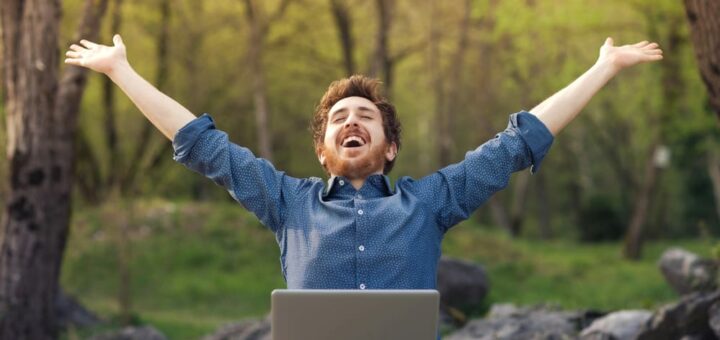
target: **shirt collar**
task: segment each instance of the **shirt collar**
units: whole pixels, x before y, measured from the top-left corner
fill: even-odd
[[[353,195],[358,192],[363,194],[363,197],[370,198],[389,196],[393,194],[389,178],[388,176],[380,174],[374,174],[367,177],[362,187],[358,191],[353,187],[348,179],[342,176],[332,176],[328,181],[326,188],[323,193],[322,197],[324,198],[330,195],[343,195],[343,193],[347,193]]]

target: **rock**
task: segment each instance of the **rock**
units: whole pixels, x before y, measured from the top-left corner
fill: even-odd
[[[519,308],[509,304],[500,304],[492,307],[488,317],[484,319],[476,319],[471,321],[463,328],[444,339],[449,340],[473,340],[480,339],[484,340],[527,339],[537,340],[544,339],[575,339],[581,326],[589,323],[589,319],[597,318],[597,312],[561,311],[551,307],[541,306]]]
[[[674,290],[681,295],[697,291],[713,291],[717,286],[716,280],[718,269],[718,265],[715,261],[708,259],[704,259],[695,254],[679,248],[671,248],[663,253],[658,264],[662,273],[667,281]]]
[[[691,339],[697,338],[702,339],[716,339],[714,333],[709,324],[709,311],[711,306],[720,300],[720,291],[715,291],[710,293],[702,292],[693,293],[682,297],[680,301],[665,306],[656,311],[644,326],[637,339],[640,340],[661,340],[666,339],[671,340],[687,337]]]
[[[271,340],[271,320],[269,315],[263,319],[256,319],[246,320],[236,323],[225,325],[220,328],[210,335],[203,337],[202,340]]]
[[[85,327],[99,325],[102,321],[97,316],[85,308],[73,297],[64,293],[63,289],[60,289],[56,297],[56,311],[58,326],[63,329],[67,329],[71,325],[75,327]]]
[[[592,322],[590,326],[581,331],[580,339],[585,340],[613,339],[614,340],[634,340],[643,329],[645,323],[652,317],[652,312],[644,310],[627,310],[625,311],[620,311],[609,314]]]
[[[118,331],[112,331],[91,337],[89,340],[167,340],[167,338],[160,332],[151,326],[144,326],[140,327],[126,327]]]
[[[708,323],[716,337],[720,338],[720,302],[716,302],[711,305],[708,311],[709,317]]]
[[[488,277],[483,267],[477,264],[463,260],[445,257],[441,257],[438,266],[437,288],[441,295],[441,303],[442,305],[462,310],[476,308],[481,305],[482,301],[489,292],[490,286]]]

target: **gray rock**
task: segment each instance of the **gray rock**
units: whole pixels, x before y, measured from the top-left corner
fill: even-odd
[[[484,319],[476,319],[471,321],[463,328],[445,338],[447,340],[504,340],[527,339],[536,340],[575,339],[580,328],[579,326],[588,323],[587,318],[596,318],[595,312],[584,312],[562,311],[546,306],[524,307],[519,308],[509,304],[500,304],[492,307],[488,317]]]
[[[445,257],[441,257],[438,266],[437,288],[441,295],[441,304],[458,309],[478,308],[489,292],[490,286],[489,280],[485,270],[482,266],[469,261]]]
[[[60,288],[56,297],[56,313],[58,325],[60,328],[65,329],[70,326],[79,327],[86,327],[98,325],[102,323],[101,319],[81,305],[75,298],[67,294]]]
[[[265,319],[256,319],[246,320],[236,323],[225,325],[220,328],[210,335],[203,337],[202,340],[271,340],[271,320],[268,315]]]
[[[103,333],[89,338],[89,340],[167,340],[167,338],[160,332],[152,326],[144,326],[140,327],[126,327],[121,330]]]
[[[672,288],[679,294],[682,295],[698,291],[712,291],[717,287],[717,283],[716,279],[718,270],[718,265],[715,261],[708,259],[704,259],[695,254],[679,248],[671,248],[663,253],[658,264],[663,275]]]
[[[596,320],[588,327],[581,332],[580,337],[583,340],[597,340],[602,339],[625,340],[630,340],[635,339],[642,330],[645,324],[652,317],[652,312],[644,310],[628,310],[611,313]]]
[[[716,337],[720,338],[720,302],[714,302],[710,307],[708,311],[709,317],[708,323]]]
[[[716,339],[716,338],[709,324],[709,310],[712,305],[720,301],[720,290],[708,293],[704,292],[697,292],[682,297],[678,302],[667,305],[661,308],[652,315],[637,338],[639,340],[669,340],[680,339],[684,337],[690,337],[687,339]]]

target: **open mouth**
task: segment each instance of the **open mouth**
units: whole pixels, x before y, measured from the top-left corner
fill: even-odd
[[[349,136],[344,139],[342,143],[342,147],[349,148],[355,148],[360,147],[365,145],[366,143],[364,139],[358,136]]]

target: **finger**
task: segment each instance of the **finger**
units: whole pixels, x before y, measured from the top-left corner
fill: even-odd
[[[83,61],[82,59],[74,58],[66,58],[65,61],[66,64],[79,66],[83,66]]]
[[[79,58],[81,57],[81,53],[76,51],[67,51],[65,55],[68,57],[73,58]]]
[[[660,46],[658,44],[653,42],[654,43],[651,43],[642,47],[644,49],[654,49]]]
[[[80,46],[76,44],[72,44],[70,47],[71,50],[81,52],[86,50],[85,48]]]
[[[652,55],[662,55],[663,53],[663,51],[659,49],[654,49],[652,50],[648,50],[644,51],[645,54]]]
[[[116,46],[120,46],[124,47],[124,43],[120,35],[119,34],[115,34],[113,37],[113,42]]]
[[[649,44],[649,42],[645,40],[646,41],[642,41],[631,46],[639,47],[642,47],[648,44]]]
[[[607,37],[605,42],[604,44],[608,46],[613,46],[614,42],[612,38],[611,37]]]
[[[81,44],[87,48],[90,49],[96,48],[99,45],[97,44],[84,39],[80,41]]]

